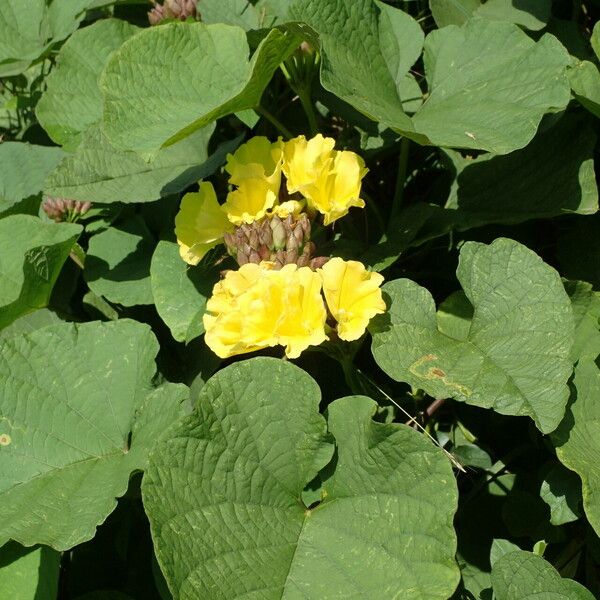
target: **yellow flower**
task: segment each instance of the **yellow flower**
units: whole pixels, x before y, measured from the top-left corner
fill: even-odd
[[[239,185],[244,179],[266,179],[274,192],[278,193],[280,184],[281,168],[283,152],[283,142],[279,140],[272,143],[264,136],[258,136],[252,138],[237,149],[234,154],[228,154],[225,169],[230,175],[230,182],[235,185]]]
[[[307,141],[303,135],[284,143],[282,170],[287,178],[288,193],[300,192],[306,199],[310,210],[319,212],[324,215],[324,224],[328,225],[348,213],[350,206],[364,207],[365,203],[360,197],[361,181],[367,172],[363,159],[353,152],[334,150],[335,140],[318,135]]]
[[[353,152],[347,151],[339,151],[334,153],[333,159],[329,160],[327,165],[311,185],[307,185],[304,190],[304,194],[307,198],[309,208],[315,209],[324,215],[324,222],[326,226],[348,213],[350,207],[364,207],[365,203],[360,197],[361,181],[367,172],[362,158]]]
[[[328,161],[333,157],[335,140],[319,134],[307,141],[304,135],[299,136],[284,143],[282,168],[287,180],[287,189],[290,194],[297,192],[303,193],[305,187],[313,184],[327,165]]]
[[[215,285],[212,296],[207,303],[207,312],[204,316],[205,336],[206,343],[217,355],[223,358],[277,345],[284,345],[287,357],[296,358],[310,345],[318,345],[327,339],[325,332],[326,311],[321,293],[321,277],[306,266],[299,268],[293,264],[287,265],[278,271],[271,268],[268,263],[260,264],[245,264],[237,271],[230,271],[223,280]]]
[[[226,214],[230,222],[238,226],[247,223],[249,224],[264,217],[268,211],[276,204],[277,197],[271,188],[269,182],[265,179],[253,178],[241,180],[239,187],[228,194],[226,201],[221,208]]]
[[[305,201],[289,200],[277,205],[275,205],[269,214],[270,216],[275,215],[284,220],[288,215],[296,216],[300,215],[305,206]]]
[[[198,264],[205,254],[212,248],[221,242],[224,234],[232,229],[232,227],[218,202],[213,186],[208,182],[200,182],[199,192],[187,194],[183,197],[179,211],[175,219],[175,230],[181,257],[189,264],[194,265]]]
[[[338,323],[337,330],[339,336],[342,340],[351,341],[360,338],[364,332],[371,318],[386,311],[386,307],[380,287],[384,279],[380,274],[367,271],[362,263],[355,261],[346,261],[337,257],[329,260],[319,271],[322,278],[324,295],[331,313]]]

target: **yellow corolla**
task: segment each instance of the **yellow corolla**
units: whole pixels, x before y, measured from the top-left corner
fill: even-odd
[[[334,151],[335,140],[318,135],[308,141],[303,135],[285,142],[283,153],[283,171],[287,179],[288,193],[298,192],[306,198],[309,210],[324,214],[324,224],[328,225],[348,213],[350,206],[364,207],[366,203],[360,198],[361,182],[367,171],[363,159],[352,151]]]
[[[355,153],[348,151],[338,151],[312,184],[305,186],[304,191],[309,207],[324,215],[324,222],[326,226],[348,213],[350,207],[364,207],[365,203],[360,197],[361,181],[367,172],[363,159]]]
[[[283,163],[282,168],[287,180],[288,193],[303,192],[305,187],[314,183],[328,163],[333,158],[335,142],[334,138],[327,138],[319,134],[309,140],[302,135],[285,142],[283,149]]]
[[[283,151],[283,143],[281,139],[275,142],[270,142],[265,136],[256,136],[240,146],[233,154],[228,154],[225,169],[230,175],[230,182],[235,185],[239,185],[245,179],[266,179],[275,193],[279,191]]]
[[[229,221],[237,226],[247,223],[249,224],[264,217],[277,201],[277,197],[271,188],[267,180],[263,179],[249,179],[242,180],[238,188],[228,194],[226,201],[221,208],[226,214]]]
[[[358,339],[364,333],[369,322],[375,315],[385,312],[386,308],[380,287],[384,279],[380,274],[367,271],[364,265],[357,261],[345,261],[338,256],[329,260],[319,271],[322,278],[323,291],[330,312],[337,322],[337,331],[340,339],[350,341]]]
[[[212,296],[207,303],[207,312],[204,316],[205,340],[209,347],[219,356],[223,358],[277,345],[283,345],[288,358],[297,358],[309,345],[318,345],[327,339],[325,332],[326,311],[321,291],[321,277],[307,267],[298,268],[295,264],[286,265],[279,271],[273,270],[267,262],[260,265],[250,264],[243,265],[238,271],[230,271],[223,280],[215,285]]]
[[[232,226],[219,204],[212,184],[208,182],[200,182],[198,193],[188,193],[183,197],[179,211],[175,219],[175,231],[181,256],[188,264],[197,265],[207,252],[222,241],[224,233],[232,230]]]

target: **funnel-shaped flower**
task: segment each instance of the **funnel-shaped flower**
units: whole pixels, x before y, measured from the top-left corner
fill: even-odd
[[[287,179],[287,189],[290,194],[298,192],[304,195],[304,189],[308,186],[313,185],[327,166],[334,153],[335,139],[318,135],[308,140],[302,135],[285,142],[283,152],[283,171]]]
[[[175,219],[175,231],[180,250],[181,257],[189,264],[194,265],[198,264],[205,254],[212,248],[221,242],[225,233],[234,229],[219,204],[212,184],[208,182],[200,182],[198,193],[188,193],[183,197],[179,212]]]
[[[238,271],[229,271],[225,278],[215,285],[212,296],[207,303],[207,312],[204,316],[205,336],[206,343],[217,355],[223,358],[277,345],[284,345],[287,357],[295,358],[310,345],[318,345],[327,339],[325,332],[326,311],[321,292],[321,277],[308,267],[301,267],[291,264],[285,266],[280,270],[272,270],[267,263],[243,265]]]
[[[279,190],[283,150],[283,141],[270,142],[264,135],[251,138],[248,142],[243,144],[232,154],[228,154],[225,169],[230,175],[231,184],[239,185],[244,179],[258,179],[262,178],[267,180],[276,194]]]
[[[323,290],[329,310],[337,322],[337,329],[338,335],[342,340],[351,341],[358,339],[364,333],[369,322],[375,315],[385,312],[386,308],[380,287],[384,279],[380,274],[367,271],[362,263],[355,261],[345,261],[338,256],[329,260],[319,271],[322,278]]]
[[[361,157],[351,151],[340,151],[335,153],[333,158],[315,180],[313,184],[307,185],[304,190],[304,194],[307,198],[308,206],[324,215],[324,222],[326,226],[348,213],[350,207],[364,207],[365,203],[360,197],[361,181],[367,171]]]
[[[241,180],[238,188],[228,194],[226,201],[222,207],[230,222],[238,226],[247,223],[249,224],[260,219],[265,216],[270,209],[274,206],[277,200],[277,196],[266,179],[262,178],[249,178]]]

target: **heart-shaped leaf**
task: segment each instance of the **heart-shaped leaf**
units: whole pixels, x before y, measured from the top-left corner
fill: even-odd
[[[75,147],[80,140],[81,133],[90,125],[100,120],[102,115],[102,98],[98,84],[98,78],[112,52],[139,29],[126,22],[115,19],[99,20],[90,26],[76,31],[62,47],[57,59],[57,64],[46,80],[47,87],[36,107],[36,116],[48,134],[57,144]]]
[[[424,390],[435,398],[451,398],[510,415],[530,415],[543,433],[553,432],[563,417],[568,396],[567,381],[572,371],[570,356],[574,328],[571,304],[557,272],[545,263],[533,252],[515,241],[499,238],[490,245],[468,242],[462,246],[457,276],[474,311],[466,339],[454,339],[438,330],[434,301],[429,291],[406,279],[393,281],[383,286],[389,300],[389,312],[373,320],[370,327],[373,337],[373,354],[378,364],[393,378]]]
[[[497,600],[537,600],[543,598],[549,600],[593,600],[594,596],[580,584],[570,579],[563,579],[557,571],[540,556],[529,552],[517,550],[503,555],[492,566],[492,581],[494,596]]]
[[[115,507],[117,498],[126,491],[131,471],[145,468],[149,450],[166,427],[183,413],[189,391],[184,385],[167,384],[153,390],[150,383],[155,371],[154,357],[159,347],[148,326],[127,319],[109,323],[93,322],[79,325],[63,323],[2,341],[0,352],[0,545],[12,538],[26,545],[40,543],[64,550],[93,537],[96,528]]]
[[[146,29],[126,42],[110,59],[100,81],[104,96],[104,130],[114,146],[126,150],[132,150],[147,156],[155,155],[160,147],[172,144],[220,117],[257,106],[263,91],[279,64],[288,57],[302,40],[295,34],[274,29],[268,32],[249,61],[249,48],[244,30],[238,27],[220,24],[206,25],[202,23],[173,23]]]
[[[0,220],[0,305],[0,329],[8,325],[21,315],[46,306],[59,273],[82,229],[79,225],[64,223],[59,224],[42,222],[39,218],[27,215],[13,215]]]
[[[158,559],[174,596],[178,599],[260,597],[265,599],[300,598],[377,598],[448,599],[458,582],[452,519],[456,506],[456,488],[449,462],[427,439],[408,427],[371,421],[377,405],[368,398],[355,396],[335,401],[328,409],[328,426],[336,441],[336,454],[321,489],[322,503],[307,508],[302,501],[302,490],[331,458],[333,449],[327,434],[325,421],[318,411],[319,391],[315,381],[295,366],[275,359],[258,358],[228,366],[207,382],[200,393],[195,413],[181,422],[156,448],[143,484],[144,503],[150,519]]]

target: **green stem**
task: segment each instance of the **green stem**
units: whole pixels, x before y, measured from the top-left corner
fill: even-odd
[[[266,119],[285,137],[289,139],[293,138],[293,135],[281,121],[280,121],[269,111],[264,107],[260,105],[255,107],[256,112],[257,112]]]
[[[398,171],[392,209],[390,217],[390,222],[393,222],[399,213],[403,199],[405,182],[406,183],[410,141],[407,137],[403,137],[400,143],[400,149]]]
[[[310,131],[311,137],[314,137],[317,133],[317,125],[316,116],[313,105],[309,94],[306,89],[298,92],[298,96],[305,112],[307,117]]]

